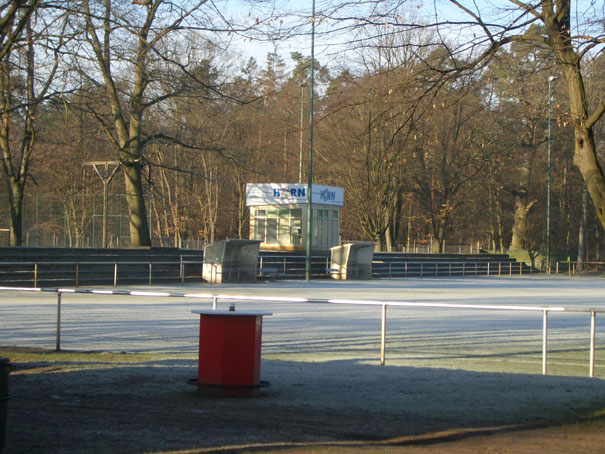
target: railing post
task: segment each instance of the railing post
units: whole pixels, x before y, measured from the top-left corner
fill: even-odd
[[[60,351],[61,326],[61,300],[62,294],[59,290],[59,292],[57,292],[57,313],[56,334],[56,351]]]
[[[150,262],[149,265],[149,276],[148,282],[150,287],[152,284],[152,262]]]
[[[548,311],[544,309],[543,314],[543,342],[542,365],[542,374],[547,376],[547,363],[548,347],[547,343],[548,323]]]
[[[79,284],[79,263],[76,263],[76,268],[75,283],[75,287],[78,288]]]
[[[217,303],[218,297],[214,296],[212,297],[213,301],[213,310],[216,310],[217,308]]]
[[[34,288],[37,288],[38,269],[38,265],[36,262],[34,265]]]
[[[382,307],[381,328],[381,350],[380,365],[383,366],[385,365],[386,353],[386,315],[387,305],[383,303]]]
[[[490,274],[490,263],[488,260],[487,265],[487,275],[489,278]]]
[[[595,350],[596,324],[596,311],[591,310],[590,314],[591,316],[591,320],[590,324],[591,328],[590,341],[590,350],[589,371],[589,377],[592,378],[594,377],[594,372]]]
[[[118,263],[116,262],[114,262],[114,275],[113,284],[114,288],[117,287],[117,283],[118,269]]]

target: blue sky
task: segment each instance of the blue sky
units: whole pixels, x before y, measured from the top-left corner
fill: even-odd
[[[277,51],[288,62],[290,53],[295,51],[307,56],[311,54],[311,24],[309,19],[312,8],[312,0],[295,0],[257,1],[236,0],[223,3],[227,8],[243,18],[264,18],[269,11],[279,12],[271,23],[273,30],[284,29],[295,23],[299,25],[296,36],[289,39],[272,42],[237,40],[237,46],[241,48],[245,56],[254,56],[261,67],[265,65],[267,52]],[[436,13],[441,20],[457,21],[470,19],[447,0],[429,0],[425,2],[418,0],[410,0],[405,2],[399,13],[401,21],[407,21],[411,18],[428,22],[434,20]],[[315,43],[316,58],[323,64],[337,64],[339,58],[343,58],[345,43],[352,40],[352,36],[334,32],[336,21],[329,21],[317,23]],[[460,0],[475,12],[478,7],[484,13],[489,13],[492,18],[507,16],[507,8],[513,8],[516,16],[519,8],[507,0]],[[589,18],[603,19],[605,4],[602,0],[572,0],[572,11],[577,12],[580,17],[585,15]],[[363,10],[376,4],[375,3],[360,1],[351,1],[347,7],[337,11],[337,15],[343,17],[363,16]],[[339,0],[316,0],[315,5],[318,17],[323,12],[334,12],[336,5],[343,3]],[[462,36],[466,33],[471,37],[471,29],[462,32],[458,30],[451,36]],[[582,20],[575,19],[571,27],[577,27]],[[441,28],[444,34],[451,33],[445,28]],[[577,33],[584,33],[584,29],[578,29]],[[385,8],[388,3],[383,3],[380,8]]]

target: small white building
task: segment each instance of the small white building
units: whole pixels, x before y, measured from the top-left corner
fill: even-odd
[[[250,209],[250,239],[261,241],[260,249],[296,251],[301,251],[305,249],[305,243],[307,222],[308,190],[308,184],[270,183],[266,184],[246,184],[246,204]],[[344,194],[343,188],[312,184],[312,250],[327,250],[339,244],[340,211],[343,204]]]

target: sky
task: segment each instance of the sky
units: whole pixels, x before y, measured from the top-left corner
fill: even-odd
[[[272,31],[284,32],[295,23],[295,28],[288,39],[280,40],[252,40],[241,37],[232,42],[233,48],[237,48],[247,57],[254,57],[261,67],[265,65],[267,53],[276,51],[290,65],[289,56],[292,52],[299,52],[306,56],[311,55],[311,24],[312,0],[280,0],[263,2],[240,0],[235,0],[224,3],[226,10],[235,11],[244,20],[252,18],[262,20],[270,15],[274,18],[268,22]],[[358,31],[342,31],[343,23],[335,20],[322,20],[316,24],[315,47],[315,56],[320,63],[335,66],[342,63],[346,64],[349,44],[362,36]],[[469,16],[464,14],[448,0],[398,0],[404,5],[400,10],[398,20],[403,22],[412,21],[433,21],[436,15],[442,20],[457,21],[468,20]],[[572,0],[572,9],[575,13],[572,27],[576,27],[577,33],[586,33],[583,17],[597,22],[605,16],[605,2],[592,0]],[[340,0],[316,0],[315,7],[317,17],[327,14],[337,17],[364,17],[364,10],[373,6],[374,2],[351,1],[346,8],[336,9],[336,5],[341,4]],[[471,9],[489,13],[491,18],[504,17],[508,14],[506,8],[513,6],[508,0],[480,0],[470,1],[464,0],[463,3]],[[471,39],[473,32],[478,35],[481,31],[456,28],[455,32],[442,26],[440,32],[453,38]],[[383,27],[368,26],[366,29],[373,34],[378,30],[383,31]],[[354,24],[348,20],[347,26]],[[385,3],[379,8],[386,8]],[[516,6],[513,12],[518,13]]]

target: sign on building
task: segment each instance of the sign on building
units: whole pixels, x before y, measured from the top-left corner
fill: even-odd
[[[269,183],[267,184],[247,184],[246,191],[246,205],[250,207],[251,213],[250,239],[260,240],[262,249],[289,250],[303,250],[306,234],[308,203],[308,184]],[[312,189],[312,245],[315,250],[326,250],[339,244],[339,228],[340,212],[344,199],[344,188],[313,184]]]

